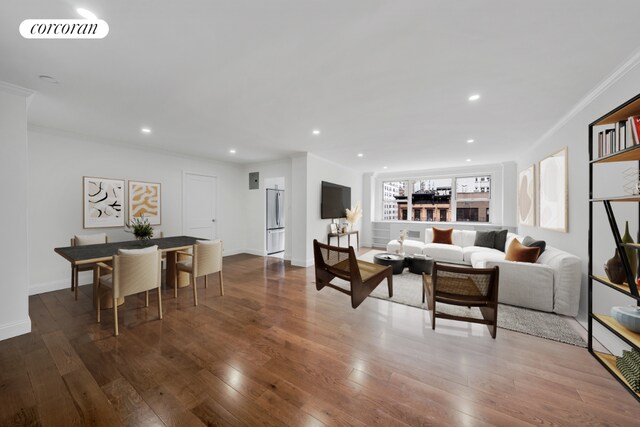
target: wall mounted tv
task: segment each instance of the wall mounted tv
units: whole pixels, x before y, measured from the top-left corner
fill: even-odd
[[[329,219],[344,218],[346,214],[345,210],[351,207],[351,188],[349,187],[322,181],[321,206],[321,219]]]

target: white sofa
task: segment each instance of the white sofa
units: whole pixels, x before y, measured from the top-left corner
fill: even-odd
[[[581,260],[577,257],[561,250],[548,246],[535,263],[505,261],[505,253],[496,249],[474,246],[477,231],[463,230],[454,230],[452,235],[453,245],[433,243],[433,229],[427,228],[425,234],[425,242],[410,240],[404,240],[404,254],[423,254],[433,257],[435,261],[469,265],[475,268],[490,268],[497,265],[500,270],[499,293],[499,302],[549,312],[575,317],[578,312],[581,282]],[[399,241],[393,240],[387,244],[387,251],[394,253],[401,248]],[[514,237],[522,243],[523,237],[508,232],[505,248],[508,248]]]

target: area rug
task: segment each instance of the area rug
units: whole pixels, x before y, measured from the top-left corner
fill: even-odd
[[[498,311],[498,327],[509,330],[547,339],[586,348],[586,343],[582,338],[563,317],[552,313],[542,312],[508,305],[500,304]],[[372,297],[427,310],[427,305],[422,303],[422,276],[411,273],[406,268],[402,274],[393,276],[393,297],[389,298],[385,279],[372,293]],[[479,309],[474,307],[470,308],[438,304],[437,310],[448,314],[482,318]],[[383,251],[372,250],[360,256],[362,260],[372,262],[374,255]],[[331,282],[347,289],[350,284],[337,278]]]

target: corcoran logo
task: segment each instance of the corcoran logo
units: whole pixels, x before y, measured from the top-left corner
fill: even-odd
[[[106,37],[109,32],[109,26],[104,20],[98,19],[93,20],[83,19],[27,19],[20,24],[19,31],[24,38],[31,39],[100,39]]]

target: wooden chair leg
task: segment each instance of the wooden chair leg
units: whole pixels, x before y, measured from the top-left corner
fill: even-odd
[[[97,301],[97,322],[100,323],[101,321],[101,312],[100,295],[100,291],[99,282],[97,288],[96,292],[98,296]]]
[[[145,307],[148,307],[149,305],[149,291],[147,291],[149,290],[145,291]]]
[[[194,301],[194,305],[196,306],[198,305],[197,292],[196,279],[194,275],[192,273],[190,276],[193,288]]]
[[[208,288],[208,275],[205,275],[204,278],[205,288]]]
[[[161,319],[163,318],[162,307],[161,288],[162,287],[158,287],[158,304],[159,318]]]
[[[114,326],[114,332],[115,336],[118,336],[118,308],[117,310],[118,305],[117,298],[114,297],[113,300],[113,306]]]
[[[387,278],[387,282],[388,288],[389,298],[392,298],[393,296],[393,282],[392,275],[389,275]]]
[[[223,296],[224,296],[224,292],[223,275],[222,271],[221,269],[218,273],[219,277],[220,289],[220,295]]]
[[[175,271],[174,290],[174,297],[176,300],[178,296],[177,287],[178,279],[179,275],[179,271],[176,267]]]
[[[75,268],[72,264],[71,271],[71,284],[70,289],[73,293],[74,289],[74,287],[75,281],[74,283],[75,272]]]

